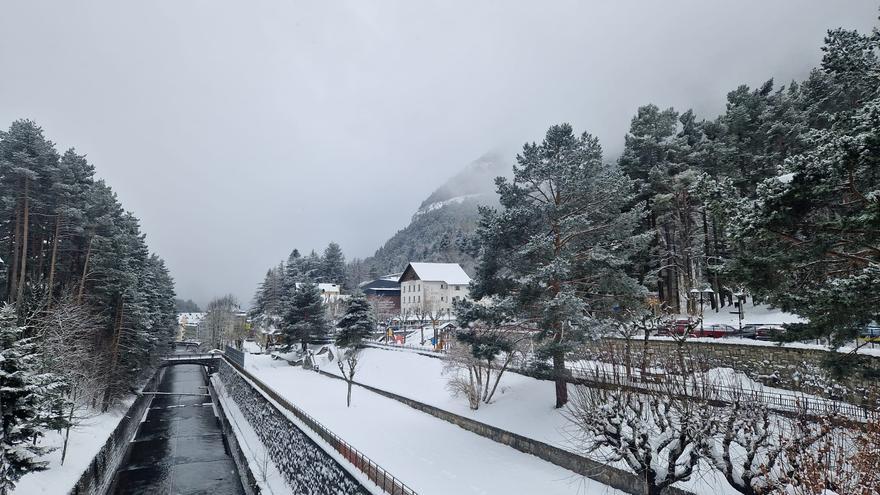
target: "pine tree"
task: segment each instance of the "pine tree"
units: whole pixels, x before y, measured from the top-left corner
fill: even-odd
[[[290,300],[290,304],[284,317],[284,336],[285,344],[288,349],[296,343],[300,343],[303,353],[307,352],[307,344],[325,339],[329,331],[329,325],[326,318],[326,313],[320,292],[316,284],[309,282],[303,282],[295,289]]]
[[[34,441],[44,434],[41,423],[40,392],[43,384],[33,372],[33,367],[38,359],[35,340],[24,336],[24,328],[16,323],[16,310],[10,305],[4,305],[0,310],[0,391],[0,473],[0,495],[5,495],[11,491],[17,481],[26,473],[46,469],[46,463],[37,459],[45,454],[49,451]]]
[[[360,352],[364,341],[369,338],[376,326],[375,318],[372,313],[370,304],[362,294],[358,293],[351,298],[346,312],[336,325],[340,330],[336,339],[336,346],[345,349],[337,362],[339,369],[347,383],[347,406],[350,407],[352,387],[360,358]]]
[[[347,310],[336,326],[340,329],[336,339],[336,345],[340,347],[357,347],[361,345],[364,340],[368,339],[376,327],[375,319],[372,313],[371,305],[362,294],[355,294],[349,301]]]
[[[459,318],[464,322],[483,320],[490,323],[515,322],[536,328],[541,356],[552,358],[556,392],[556,407],[562,407],[567,401],[565,357],[576,345],[597,334],[616,307],[638,304],[644,296],[644,288],[626,273],[627,260],[644,241],[633,233],[642,217],[642,211],[631,207],[634,200],[634,183],[617,169],[602,162],[602,151],[597,139],[589,134],[575,136],[569,124],[550,127],[541,145],[527,144],[517,159],[512,183],[501,177],[496,180],[503,210],[483,207],[474,245],[478,250],[479,260],[471,293],[476,300],[491,298],[494,305],[465,304],[459,308]]]
[[[345,272],[345,258],[339,244],[331,241],[323,252],[322,262],[321,277],[325,282],[343,285],[346,281]]]

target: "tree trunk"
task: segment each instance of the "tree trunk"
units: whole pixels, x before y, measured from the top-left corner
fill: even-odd
[[[53,237],[53,241],[50,265],[50,270],[48,279],[47,296],[47,308],[51,309],[53,298],[54,279],[56,266],[58,245],[59,241],[60,221],[60,215],[56,215],[55,227]]]
[[[21,248],[20,271],[18,279],[18,286],[15,301],[18,304],[23,298],[26,281],[27,258],[29,227],[29,193],[30,181],[26,176],[25,181],[23,201],[22,230]]]
[[[67,449],[69,440],[69,435],[71,428],[72,424],[72,420],[75,408],[76,395],[74,394],[72,397],[69,416],[68,417],[68,423],[66,427],[65,436],[62,449],[60,465],[63,466],[66,456]]]
[[[86,253],[83,265],[83,270],[78,289],[77,300],[78,303],[82,302],[83,292],[84,294],[84,288],[88,272],[88,268],[89,264],[91,251],[94,235],[92,232],[89,236]]]
[[[8,270],[10,283],[7,299],[10,303],[14,303],[14,299],[17,293],[18,281],[18,266],[20,254],[21,230],[21,218],[20,209],[16,206],[14,216],[15,228],[15,232],[12,245],[12,262]]]
[[[352,380],[350,379],[345,381],[347,381],[347,407],[350,407],[351,402],[352,384]]]
[[[565,379],[565,373],[566,371],[564,357],[565,359],[564,352],[558,350],[553,352],[553,361],[555,381],[556,399],[556,408],[562,408],[568,401],[567,383]]]
[[[122,330],[124,313],[123,301],[123,297],[121,294],[117,296],[117,316],[114,322],[114,333],[112,343],[110,369],[108,377],[111,386],[115,379],[116,365],[117,365],[120,336]],[[102,412],[106,412],[109,408],[112,389],[109,385],[105,391]]]

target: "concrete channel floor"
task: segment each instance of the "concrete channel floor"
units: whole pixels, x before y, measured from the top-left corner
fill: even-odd
[[[197,395],[156,395],[145,418],[130,446],[123,464],[118,470],[112,492],[117,495],[240,495],[244,493],[236,466],[227,451],[220,425],[208,396],[203,368],[198,365],[174,365],[168,367],[158,388],[159,392]]]

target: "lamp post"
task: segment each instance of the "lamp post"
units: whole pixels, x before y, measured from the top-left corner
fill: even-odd
[[[712,294],[715,292],[709,287],[705,287],[702,289],[697,289],[695,288],[690,290],[690,294],[699,294],[700,314],[700,325],[701,335],[703,332],[703,327],[704,305],[704,294]]]

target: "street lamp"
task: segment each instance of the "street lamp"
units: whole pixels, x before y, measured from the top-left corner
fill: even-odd
[[[700,312],[700,329],[702,335],[703,329],[703,320],[704,310],[703,312],[704,304],[704,294],[710,295],[714,293],[713,289],[709,287],[705,287],[702,289],[697,289],[695,288],[690,290],[690,294],[699,294]]]

